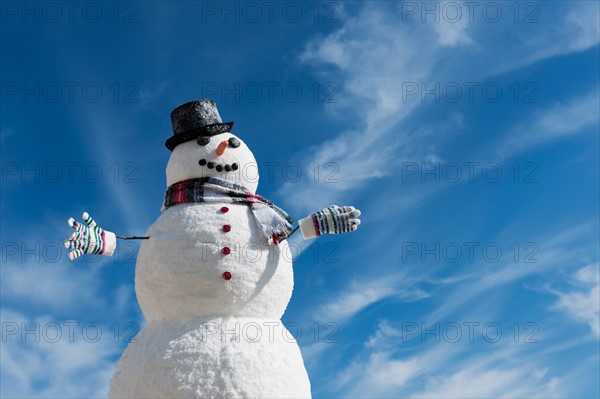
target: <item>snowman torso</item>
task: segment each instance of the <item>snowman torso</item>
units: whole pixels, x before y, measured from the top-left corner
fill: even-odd
[[[290,251],[285,240],[277,246],[268,244],[259,236],[256,224],[247,205],[202,203],[178,205],[167,209],[148,230],[149,239],[141,244],[136,271],[136,289],[138,300],[147,320],[182,320],[210,316],[236,316],[281,318],[292,294],[293,276]]]

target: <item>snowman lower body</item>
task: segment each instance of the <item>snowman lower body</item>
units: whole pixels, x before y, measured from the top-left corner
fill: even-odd
[[[292,334],[285,328],[280,320],[228,317],[200,319],[177,323],[169,322],[150,322],[129,345],[121,359],[111,383],[109,397],[116,398],[310,398],[310,384],[298,346]]]

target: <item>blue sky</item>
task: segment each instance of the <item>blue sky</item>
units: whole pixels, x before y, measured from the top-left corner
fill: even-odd
[[[298,218],[332,203],[355,205],[364,212],[357,234],[323,237],[309,243],[294,238],[292,247],[305,250],[294,262],[295,290],[284,319],[300,343],[316,397],[599,397],[599,342],[599,5],[592,1],[508,2],[290,2],[270,3],[202,2],[46,3],[1,2],[1,153],[2,157],[1,390],[2,397],[102,397],[128,338],[145,324],[134,293],[135,243],[124,244],[113,259],[87,257],[71,264],[60,245],[70,232],[65,219],[89,211],[104,228],[126,235],[141,235],[160,213],[168,154],[163,141],[171,135],[169,112],[183,102],[202,97],[214,97],[224,120],[235,120],[234,131],[251,147],[263,172],[258,191]]]

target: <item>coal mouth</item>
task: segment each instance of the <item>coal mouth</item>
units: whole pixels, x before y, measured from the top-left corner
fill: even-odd
[[[198,162],[200,166],[205,166],[209,169],[214,169],[220,172],[224,170],[227,172],[234,171],[236,171],[239,167],[240,166],[236,163],[228,164],[218,164],[214,162],[207,162],[206,159],[202,159]]]

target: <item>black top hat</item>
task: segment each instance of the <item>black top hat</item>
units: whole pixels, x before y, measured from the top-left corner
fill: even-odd
[[[233,126],[233,122],[229,122],[223,123],[213,99],[199,99],[180,105],[171,112],[171,119],[174,135],[165,141],[165,146],[172,151],[179,144],[195,139],[201,136],[210,136],[226,132],[230,132]]]

